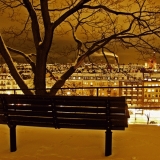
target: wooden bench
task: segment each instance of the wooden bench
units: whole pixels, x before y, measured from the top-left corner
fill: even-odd
[[[9,125],[10,131],[10,151],[13,152],[17,150],[16,143],[16,125],[30,126],[49,127],[53,127],[57,129],[64,128],[87,129],[91,129],[106,130],[105,149],[105,156],[111,155],[112,151],[112,130],[124,130],[128,125],[128,121],[129,115],[127,106],[125,102],[125,97],[103,97],[71,96],[47,96],[25,95],[0,95],[1,102],[0,107],[0,123]]]

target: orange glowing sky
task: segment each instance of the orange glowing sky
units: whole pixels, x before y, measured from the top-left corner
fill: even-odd
[[[143,63],[143,61],[138,61],[137,59],[139,58],[139,54],[137,52],[136,53],[134,49],[125,49],[125,50],[121,48],[119,48],[117,52],[118,56],[119,54],[120,63],[130,63],[128,62],[135,63]],[[8,15],[9,14],[4,14],[4,15],[0,17],[0,29],[10,26],[12,24],[17,25],[17,23],[16,22],[12,22],[7,19]],[[73,42],[68,38],[70,37],[64,38],[63,36],[63,39],[60,39],[60,38],[56,41],[60,44],[69,44]],[[153,0],[156,4],[160,4],[160,0]],[[158,54],[157,56],[157,60],[159,60],[160,58],[158,57],[160,57]],[[125,55],[129,54],[129,56],[127,56]],[[22,18],[23,16],[23,14],[21,16]],[[24,12],[23,11],[22,9],[22,13]]]

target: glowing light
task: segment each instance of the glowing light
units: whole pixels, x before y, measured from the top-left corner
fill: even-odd
[[[10,95],[11,94],[10,91],[7,91],[7,94]]]
[[[68,91],[67,94],[68,95],[72,94]]]

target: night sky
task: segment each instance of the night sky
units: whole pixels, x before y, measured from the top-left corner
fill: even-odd
[[[126,49],[118,48],[117,53],[116,53],[119,57],[120,63],[129,63],[127,62],[136,63],[144,63],[144,60],[139,60],[141,59],[138,53],[133,49]],[[16,22],[12,22],[8,19],[9,13],[4,15],[4,14],[0,16],[0,30],[6,28],[6,27],[10,27],[12,25],[19,27],[19,24]],[[57,46],[59,47],[58,48],[64,48],[60,45],[63,44],[73,44],[73,41],[69,39],[71,38],[67,36],[68,37],[56,38],[57,39],[53,42],[58,44],[55,44],[58,45],[55,47],[53,45],[54,50],[56,48],[57,49]],[[34,52],[34,49],[28,47],[24,48],[24,47],[21,48],[20,49],[18,40],[16,38],[14,45],[10,45],[15,48],[21,50],[27,53]],[[158,0],[152,0],[156,2],[156,4],[160,4],[160,1]],[[5,34],[2,34],[3,37],[6,41],[7,39],[7,38]],[[22,10],[21,14],[22,12],[21,18],[23,17],[23,13],[25,13],[25,10]],[[157,56],[157,61],[159,61],[160,57],[158,53]],[[73,54],[72,58],[70,59],[74,59],[75,55]],[[12,42],[8,43],[7,44],[7,45],[11,43]],[[67,55],[63,56],[66,57],[67,57]],[[28,46],[30,46],[29,44]],[[29,49],[26,49],[27,48]]]

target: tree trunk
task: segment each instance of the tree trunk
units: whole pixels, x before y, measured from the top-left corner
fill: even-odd
[[[38,51],[36,59],[36,67],[35,76],[34,83],[35,87],[36,95],[43,95],[47,94],[46,91],[46,66],[47,57],[45,53],[41,47]]]

